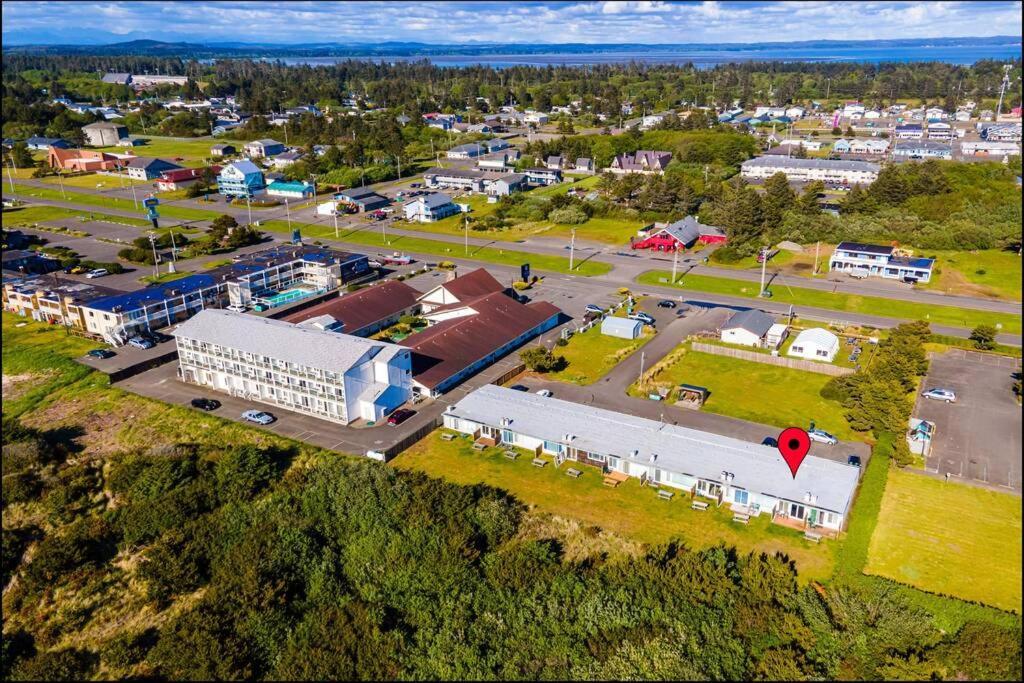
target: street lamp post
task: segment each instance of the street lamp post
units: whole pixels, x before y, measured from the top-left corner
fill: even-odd
[[[333,213],[333,218],[335,234],[336,239],[339,238],[338,218],[337,215],[337,206],[336,204]]]

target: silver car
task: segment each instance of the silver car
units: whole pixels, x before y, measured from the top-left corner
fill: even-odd
[[[275,420],[274,416],[268,412],[255,410],[249,410],[244,412],[241,416],[243,420],[253,422],[262,425],[267,425],[271,423]]]
[[[954,403],[957,399],[955,392],[951,389],[939,388],[933,388],[923,393],[923,397],[934,400],[940,400],[949,403]]]

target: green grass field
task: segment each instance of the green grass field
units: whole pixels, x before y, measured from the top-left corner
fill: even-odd
[[[220,143],[233,144],[238,150],[246,143],[230,139],[207,137],[184,140],[155,136],[144,136],[137,136],[147,143],[131,149],[138,156],[162,158],[168,160],[173,160],[177,157],[181,157],[182,161],[175,162],[183,166],[194,167],[205,165],[204,159],[209,158],[212,145]],[[109,152],[123,152],[128,148],[122,147],[106,147],[99,150]]]
[[[517,267],[524,263],[530,263],[533,270],[568,273],[569,258],[528,253],[496,247],[469,247],[468,255],[461,245],[416,237],[389,235],[387,243],[376,228],[369,225],[367,229],[351,230],[341,233],[342,240],[388,251],[403,251],[433,254],[441,258],[454,258],[467,257],[486,262]],[[601,275],[611,271],[611,265],[603,262],[588,261],[584,263],[578,263],[571,273],[578,275],[589,276]],[[293,224],[301,225],[304,236],[308,238],[334,238],[334,229],[329,225],[297,223],[293,220]],[[261,229],[290,234],[287,222],[279,220],[261,222]]]
[[[59,189],[61,182],[67,188],[102,189],[108,190],[123,187],[127,188],[133,185],[137,187],[152,185],[154,181],[147,181],[91,173],[86,175],[68,176],[47,176],[39,180],[43,182],[54,185]]]
[[[141,216],[145,214],[139,197],[139,205],[137,209],[132,199],[68,191],[62,194],[59,188],[42,188],[16,183],[16,190],[19,195],[55,201],[65,201],[88,206],[134,212]],[[161,217],[188,221],[195,220],[212,220],[221,214],[217,212],[165,204],[161,204],[158,210]]]
[[[935,269],[936,274],[926,286],[927,288],[952,294],[995,297],[1018,301],[1022,299],[1022,258],[1012,251],[1002,250],[985,250],[972,252],[960,252],[946,251],[926,254],[937,258]]]
[[[554,353],[565,357],[569,365],[561,371],[545,376],[549,379],[585,385],[595,382],[653,338],[655,334],[649,327],[645,326],[643,336],[633,340],[628,340],[601,334],[600,325],[596,325],[585,332],[574,334],[565,347],[554,347]]]
[[[970,328],[984,324],[992,325],[1001,324],[1003,332],[1019,334],[1022,329],[1020,315],[1007,314],[945,306],[923,306],[912,302],[802,288],[795,288],[784,285],[775,285],[771,287],[774,302],[790,303],[796,306],[804,306],[911,320],[924,319],[931,323],[957,327]],[[702,275],[687,275],[674,285],[681,289],[755,299],[758,292],[758,284],[754,283]],[[640,284],[670,286],[671,271],[654,270],[643,273],[637,280]]]
[[[890,471],[876,530],[871,540],[865,572],[889,578],[927,591],[979,602],[1020,613],[1022,605],[1022,528],[1020,497],[956,483],[947,483],[909,472]]]
[[[63,208],[44,205],[36,205],[4,210],[3,215],[4,227],[13,227],[18,226],[31,227],[35,224],[69,219],[74,220],[88,220],[91,214],[93,220],[102,220],[141,227],[146,227],[151,225],[145,220]]]
[[[650,381],[655,386],[672,387],[682,383],[706,387],[711,391],[703,410],[763,424],[784,427],[792,426],[807,427],[809,421],[814,420],[817,426],[843,440],[861,440],[865,437],[851,430],[844,416],[844,410],[837,402],[823,399],[819,392],[829,380],[830,376],[698,352],[687,349],[680,353],[675,352],[654,368],[653,381],[646,377],[643,390],[634,383],[628,392],[634,396],[647,397]]]
[[[691,510],[687,496],[679,492],[672,501],[660,500],[651,488],[641,488],[635,477],[613,489],[603,486],[601,472],[595,468],[581,467],[584,473],[579,479],[572,479],[551,464],[541,470],[533,466],[525,453],[513,462],[505,458],[501,449],[490,448],[481,453],[472,450],[470,439],[463,438],[445,443],[437,430],[390,463],[395,467],[419,471],[462,484],[482,483],[505,490],[541,511],[572,518],[642,543],[657,544],[680,538],[690,548],[703,548],[723,543],[737,546],[741,552],[783,552],[797,564],[801,581],[825,579],[831,574],[836,543],[829,541],[816,545],[803,540],[801,532],[775,525],[764,514],[744,526],[731,522],[732,513],[724,507],[703,512]]]

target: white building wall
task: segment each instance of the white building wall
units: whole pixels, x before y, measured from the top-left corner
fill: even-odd
[[[761,338],[746,329],[740,328],[734,328],[730,329],[722,329],[720,339],[724,342],[753,347],[757,347],[761,345]]]

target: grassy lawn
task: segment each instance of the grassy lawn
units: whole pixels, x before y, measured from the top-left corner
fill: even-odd
[[[438,430],[391,462],[394,467],[419,471],[462,484],[483,483],[506,490],[540,511],[573,518],[641,543],[657,544],[681,538],[689,548],[703,548],[722,543],[737,546],[741,552],[783,552],[796,562],[802,581],[823,579],[831,575],[836,542],[828,541],[815,545],[803,540],[800,532],[771,524],[766,515],[753,519],[748,526],[733,524],[729,510],[712,508],[705,512],[691,510],[687,496],[679,492],[672,501],[659,500],[652,489],[640,487],[636,479],[630,479],[613,490],[603,486],[600,471],[582,466],[584,473],[579,479],[572,479],[551,464],[541,470],[533,466],[529,454],[510,461],[502,455],[502,449],[490,448],[481,453],[473,451],[467,437],[444,443]]]
[[[1021,611],[1022,549],[1021,501],[1019,497],[956,483],[947,483],[909,472],[890,471],[876,530],[871,540],[865,572],[886,577],[928,591],[980,602],[1004,609]]]
[[[831,378],[825,375],[693,351],[683,346],[672,353],[645,375],[643,387],[633,384],[628,392],[632,395],[645,398],[655,387],[669,388],[684,383],[706,387],[711,391],[703,410],[776,427],[798,426],[806,428],[812,418],[817,426],[843,440],[862,440],[864,436],[851,430],[844,416],[844,410],[837,402],[823,399],[818,392]]]
[[[933,279],[924,287],[945,293],[979,296],[988,296],[1020,301],[1022,297],[1022,258],[1011,251],[999,250],[983,250],[985,251],[965,252],[946,251],[926,254],[937,258]]]
[[[65,201],[89,206],[135,212],[142,216],[145,212],[140,201],[137,209],[132,199],[123,198],[106,195],[87,194],[68,191],[62,194],[59,188],[42,188],[16,183],[16,192],[23,196],[36,197],[53,201]],[[211,220],[221,214],[216,212],[177,206],[161,204],[158,209],[160,217],[171,218],[189,221],[194,220]]]
[[[131,149],[137,156],[156,157],[172,160],[176,157],[180,157],[184,160],[177,163],[184,166],[195,167],[204,165],[204,159],[210,157],[210,148],[215,144],[222,143],[231,144],[240,150],[245,143],[229,139],[208,137],[186,140],[179,140],[156,136],[137,136],[147,143]],[[128,148],[122,147],[98,148],[107,152],[123,152]]]
[[[4,210],[3,215],[4,227],[15,227],[19,226],[30,227],[39,223],[69,219],[85,221],[90,219],[144,227],[151,225],[146,220],[76,210],[44,205],[34,205]]]
[[[569,364],[564,370],[546,375],[548,379],[585,385],[595,382],[653,338],[656,333],[649,327],[644,325],[642,336],[633,340],[629,340],[601,334],[599,323],[585,332],[574,334],[569,340],[567,346],[554,348],[554,353],[565,357]]]
[[[148,181],[91,173],[83,175],[58,177],[59,176],[49,176],[39,179],[43,182],[54,185],[59,189],[62,181],[65,188],[106,189],[135,186],[152,185],[155,181]]]
[[[182,271],[180,270],[174,273],[170,273],[164,272],[157,276],[148,275],[138,278],[141,283],[148,284],[161,284],[173,281],[193,274],[192,271]]]
[[[928,322],[956,327],[971,328],[983,324],[993,325],[1001,324],[1003,332],[1020,334],[1021,330],[1021,316],[1017,315],[967,309],[948,306],[922,306],[913,302],[801,288],[794,288],[783,285],[773,285],[771,289],[774,301],[819,308],[913,320],[924,317]],[[640,284],[671,286],[693,291],[713,293],[753,299],[757,297],[759,284],[703,275],[687,275],[674,285],[669,284],[671,272],[656,270],[643,273],[637,280]]]
[[[569,258],[528,253],[496,247],[470,247],[468,255],[461,245],[416,237],[389,235],[386,243],[377,229],[370,225],[368,229],[350,230],[341,234],[340,239],[349,242],[391,251],[405,251],[432,254],[444,258],[467,257],[486,262],[517,267],[524,263],[530,263],[534,270],[568,273]],[[572,274],[588,276],[602,275],[611,271],[611,265],[603,262],[587,261],[574,267]],[[301,226],[305,238],[334,238],[333,227],[326,225],[292,222]],[[287,223],[281,220],[262,221],[260,228],[270,231],[290,234]]]

